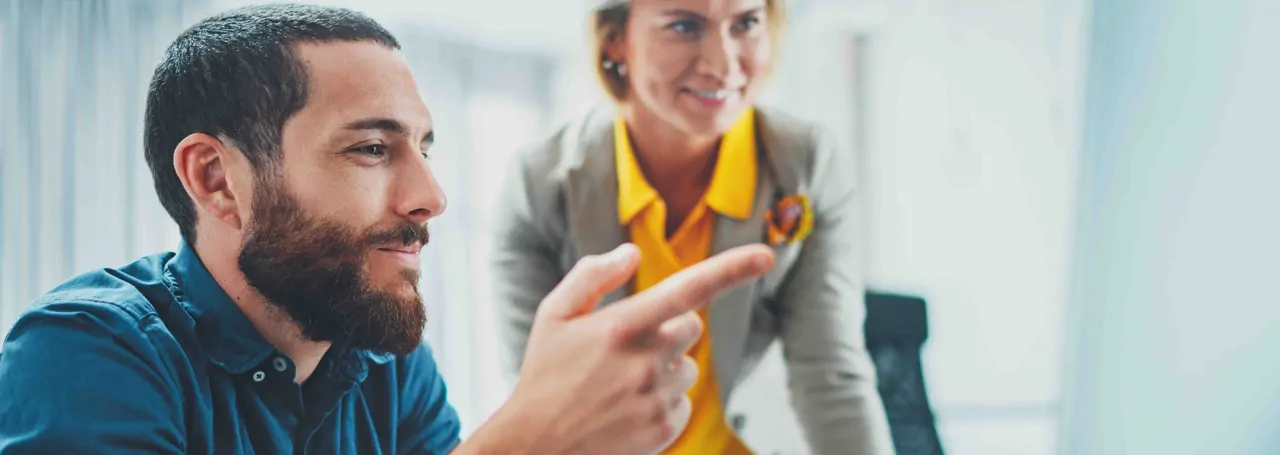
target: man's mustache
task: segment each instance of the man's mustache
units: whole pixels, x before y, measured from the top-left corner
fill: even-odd
[[[371,233],[365,239],[366,244],[371,245],[382,245],[393,242],[398,242],[403,245],[408,246],[415,243],[419,243],[424,246],[429,243],[429,231],[426,224],[410,223],[404,223],[397,227]]]

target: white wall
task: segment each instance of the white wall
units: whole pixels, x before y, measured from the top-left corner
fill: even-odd
[[[823,124],[861,155],[868,237],[866,258],[869,285],[877,288],[918,293],[928,297],[932,335],[924,354],[926,378],[948,454],[1048,454],[1056,447],[1064,327],[1063,306],[1068,272],[1074,183],[1083,1],[900,1],[820,2],[798,12],[770,101]],[[785,398],[784,371],[776,357],[766,363],[730,406],[750,413],[745,437],[765,453],[804,453]],[[865,111],[857,112],[857,91],[850,86],[860,73],[851,60],[848,29],[866,35],[862,65]],[[854,128],[860,114],[866,136],[859,138]]]
[[[501,0],[307,0],[304,3],[351,8],[369,15],[380,21],[414,22],[424,28],[452,33],[472,43],[507,48],[521,48],[537,51],[560,49],[578,43],[586,24],[586,7],[594,0],[560,0],[538,1]],[[228,7],[262,3],[285,2],[289,0],[215,0]]]
[[[1273,0],[1222,0],[1207,2],[1152,0],[1109,0],[1096,3],[1081,184],[1080,237],[1073,302],[1071,363],[1064,453],[1280,454],[1280,303],[1275,284],[1280,272],[1280,182],[1280,142],[1275,134],[1280,123],[1280,62],[1274,45],[1280,42],[1280,3]]]

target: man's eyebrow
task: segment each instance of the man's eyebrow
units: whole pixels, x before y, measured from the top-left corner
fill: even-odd
[[[406,126],[397,120],[386,118],[370,118],[368,119],[363,119],[352,122],[344,126],[344,129],[351,130],[379,130],[395,134],[406,134],[408,130]]]
[[[378,130],[393,134],[402,135],[408,134],[409,128],[401,122],[397,120],[388,118],[370,118],[355,121],[343,126],[347,130]],[[434,144],[434,130],[429,130],[422,139],[423,143]]]

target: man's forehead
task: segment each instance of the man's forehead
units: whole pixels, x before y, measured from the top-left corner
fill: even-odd
[[[336,121],[374,116],[397,119],[412,128],[430,128],[430,114],[418,91],[411,70],[399,52],[375,42],[367,41],[335,41],[319,43],[304,43],[296,45],[295,54],[307,69],[308,86],[307,105],[304,109],[313,108],[321,110]]]

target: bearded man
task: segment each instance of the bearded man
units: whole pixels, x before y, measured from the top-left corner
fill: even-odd
[[[170,46],[152,78],[146,105],[145,154],[160,201],[179,227],[183,240],[176,252],[155,254],[119,268],[98,270],[74,278],[37,300],[9,332],[0,355],[0,454],[559,454],[563,453],[648,454],[669,444],[689,419],[686,391],[697,374],[685,352],[701,332],[695,310],[723,290],[765,273],[774,259],[760,246],[729,252],[632,299],[595,310],[599,297],[627,282],[639,263],[633,245],[585,259],[540,306],[518,384],[509,401],[465,442],[429,348],[421,342],[427,316],[417,288],[420,250],[429,242],[427,222],[445,212],[446,198],[425,158],[435,138],[432,118],[393,36],[371,19],[348,10],[301,5],[247,7],[208,18],[185,31]]]

